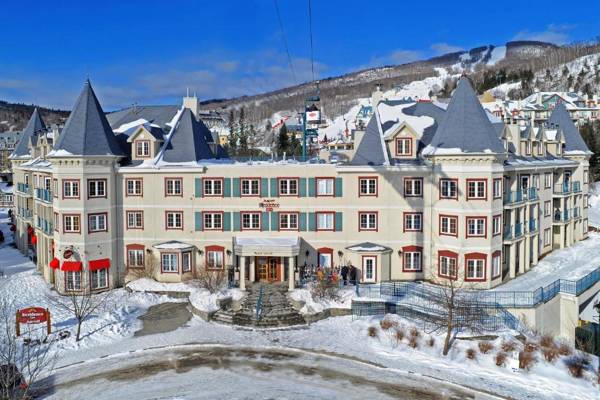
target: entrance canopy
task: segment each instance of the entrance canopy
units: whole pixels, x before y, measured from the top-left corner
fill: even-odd
[[[300,237],[234,237],[234,253],[239,256],[286,256],[284,257],[296,256],[299,254],[300,244]]]

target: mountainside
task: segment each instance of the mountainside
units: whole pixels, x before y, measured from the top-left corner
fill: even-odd
[[[4,101],[0,101],[0,132],[15,130],[22,130],[26,125],[36,105],[30,105],[14,103],[9,103]],[[40,113],[46,125],[61,124],[65,121],[69,114],[69,111],[58,110],[46,108],[39,108]]]

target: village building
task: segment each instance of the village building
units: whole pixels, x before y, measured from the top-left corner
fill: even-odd
[[[327,269],[350,264],[358,269],[358,280],[364,284],[392,280],[428,280],[457,279],[478,288],[491,288],[528,271],[543,256],[587,237],[588,160],[591,154],[562,103],[557,104],[545,125],[523,125],[493,122],[482,107],[467,78],[462,78],[446,108],[428,101],[386,100],[378,89],[372,96],[372,115],[364,129],[354,131],[353,144],[344,160],[313,157],[303,161],[278,158],[267,161],[240,161],[228,156],[218,139],[196,115],[193,102],[166,112],[140,106],[133,112],[104,114],[90,83],[86,82],[61,133],[50,133],[36,110],[11,158],[15,176],[15,240],[19,249],[34,258],[45,278],[61,293],[72,291],[98,291],[120,286],[135,276],[149,274],[160,282],[177,282],[192,278],[202,271],[221,271],[230,275],[233,283],[244,289],[248,282],[287,282],[291,290],[298,284],[303,266],[310,265]]]

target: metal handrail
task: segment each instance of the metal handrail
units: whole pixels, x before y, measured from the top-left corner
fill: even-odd
[[[262,308],[263,310],[262,303],[264,291],[264,286],[261,285],[260,289],[259,294],[256,305],[256,311],[255,318],[257,321],[261,319],[262,315]]]

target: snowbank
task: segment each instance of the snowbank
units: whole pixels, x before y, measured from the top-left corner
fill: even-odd
[[[589,225],[600,228],[600,182],[596,182],[590,185],[588,205],[589,205],[588,212],[588,219]]]
[[[342,288],[338,293],[340,297],[338,300],[322,299],[314,299],[311,294],[309,289],[305,288],[296,289],[290,293],[290,298],[295,301],[304,303],[304,306],[300,309],[300,313],[307,315],[312,315],[323,312],[328,309],[338,308],[339,309],[350,309],[351,307],[352,299],[356,297],[356,295],[354,287]]]

